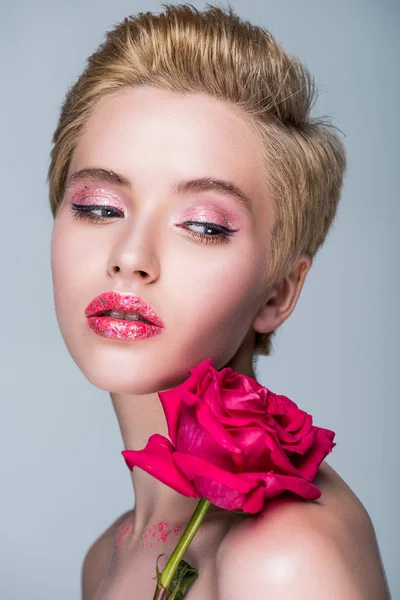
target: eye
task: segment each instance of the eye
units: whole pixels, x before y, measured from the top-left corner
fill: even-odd
[[[200,233],[187,229],[189,236],[197,239],[203,243],[230,243],[232,235],[239,230],[232,230],[228,228],[208,222],[187,221],[182,225],[196,226],[210,231],[217,232],[214,234],[204,234]]]
[[[177,227],[184,228],[191,237],[207,244],[212,243],[229,243],[233,234],[239,230],[233,230],[213,223],[192,221],[187,221]],[[72,203],[73,218],[82,220],[86,220],[90,222],[105,222],[111,218],[116,217],[125,216],[120,210],[107,206],[91,205],[81,205]],[[196,226],[214,232],[206,234],[195,232],[184,226]],[[93,214],[93,211],[98,211],[101,213],[106,213],[106,216]]]
[[[107,206],[91,205],[81,205],[72,203],[73,218],[87,220],[93,222],[102,222],[106,221],[110,218],[117,216],[125,216],[120,210]],[[108,213],[107,216],[102,216],[94,215],[92,211],[96,211],[95,210],[106,213]],[[115,214],[108,214],[113,213]]]

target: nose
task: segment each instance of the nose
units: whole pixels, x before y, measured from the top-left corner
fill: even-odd
[[[107,266],[107,273],[110,278],[115,279],[119,278],[125,281],[129,281],[138,277],[142,281],[146,283],[150,283],[159,277],[160,269],[160,265],[156,254],[157,240],[157,234],[156,229],[147,224],[147,230],[141,234],[136,228],[135,232],[131,230],[120,236],[110,254]]]

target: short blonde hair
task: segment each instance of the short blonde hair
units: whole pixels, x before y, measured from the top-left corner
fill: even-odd
[[[238,110],[249,125],[261,138],[268,181],[276,216],[268,246],[269,253],[267,286],[271,286],[291,270],[301,253],[307,253],[313,258],[323,244],[336,214],[346,167],[346,155],[343,145],[329,120],[324,117],[312,118],[309,113],[318,95],[314,79],[297,57],[289,55],[266,29],[251,24],[235,15],[230,5],[226,10],[210,5],[202,12],[189,4],[163,5],[164,11],[158,15],[148,12],[126,18],[106,34],[106,39],[88,59],[86,68],[73,86],[68,90],[54,134],[48,177],[51,209],[54,219],[63,197],[67,174],[73,153],[88,118],[100,99],[123,88],[145,84],[181,93],[203,92],[227,101]],[[257,333],[254,354],[271,355],[273,332]]]

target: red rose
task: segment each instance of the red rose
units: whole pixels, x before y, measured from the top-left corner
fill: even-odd
[[[258,513],[266,502],[288,490],[310,501],[321,497],[321,492],[312,482],[322,461],[333,450],[335,432],[312,425],[312,416],[301,410],[286,396],[275,394],[251,378],[237,373],[228,367],[218,371],[213,368],[211,358],[190,369],[191,376],[177,387],[159,394],[166,418],[170,440],[158,434],[151,435],[143,451],[121,451],[129,468],[137,466],[185,496],[204,498],[224,509]]]

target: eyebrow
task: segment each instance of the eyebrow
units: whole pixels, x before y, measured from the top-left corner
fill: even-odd
[[[182,194],[192,192],[217,191],[228,195],[240,205],[244,207],[249,214],[252,215],[252,203],[248,196],[236,185],[233,182],[211,177],[195,178],[171,183],[171,189],[173,193]],[[67,191],[75,182],[87,179],[94,181],[120,185],[133,190],[132,182],[126,177],[111,170],[100,168],[86,168],[73,173],[67,180],[65,191]]]

